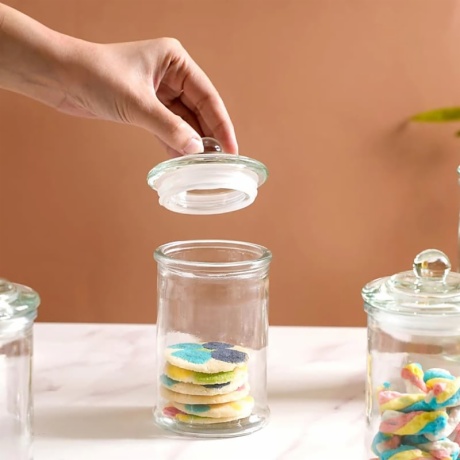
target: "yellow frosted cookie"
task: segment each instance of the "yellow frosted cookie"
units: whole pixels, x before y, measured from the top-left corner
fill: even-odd
[[[229,393],[217,395],[209,395],[205,396],[201,395],[194,395],[182,394],[168,389],[161,386],[160,393],[163,398],[169,401],[186,404],[218,404],[235,401],[245,398],[249,393],[249,384],[244,384],[235,391]]]
[[[167,416],[175,419],[181,422],[196,425],[206,425],[223,423],[235,421],[242,418],[237,416],[216,419],[216,418],[203,417],[192,415],[187,414],[182,412],[174,407],[168,406],[163,409],[163,413]]]
[[[185,404],[173,402],[172,401],[168,402],[168,406],[172,406],[182,412],[190,415],[194,415],[202,417],[215,418],[227,418],[229,417],[244,418],[250,415],[254,406],[254,399],[251,395],[237,401],[218,404]]]

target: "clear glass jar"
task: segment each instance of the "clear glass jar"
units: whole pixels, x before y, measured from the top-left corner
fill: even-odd
[[[154,256],[158,264],[157,370],[157,401],[153,416],[159,425],[179,433],[203,437],[232,437],[251,433],[263,427],[269,419],[266,382],[268,327],[269,280],[268,276],[271,254],[265,247],[249,243],[218,240],[197,240],[165,244],[156,250]]]
[[[372,281],[364,287],[362,292],[368,317],[368,367],[366,387],[367,413],[366,459],[375,458],[386,460],[407,459],[457,459],[460,449],[460,275],[451,271],[450,261],[443,252],[435,250],[427,250],[417,255],[413,264],[413,270]]]
[[[37,314],[37,308],[40,302],[39,295],[29,288],[0,279],[0,458],[7,460],[32,460],[31,448],[32,442],[32,404],[31,381],[32,336],[33,322]]]
[[[458,218],[457,237],[457,271],[459,271],[460,273],[460,209],[459,211]],[[457,182],[460,188],[460,164],[457,168]]]

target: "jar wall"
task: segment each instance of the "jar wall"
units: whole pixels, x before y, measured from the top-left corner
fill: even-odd
[[[430,323],[428,317],[422,328],[417,328],[417,317],[403,323],[398,321],[397,315],[384,315],[369,313],[368,318],[368,359],[366,393],[366,414],[367,426],[365,444],[366,442],[366,459],[384,459],[391,458],[390,451],[407,453],[405,455],[419,455],[412,458],[436,458],[427,456],[441,447],[447,449],[444,454],[449,456],[439,458],[453,459],[458,457],[460,437],[460,319],[445,319],[443,324],[437,321],[431,330],[425,326]]]
[[[269,285],[268,272],[271,254],[264,248],[246,243],[218,241],[193,241],[167,245],[157,251],[158,273],[157,364],[157,404],[155,410],[155,420],[161,425],[177,432],[201,436],[221,437],[247,434],[264,426],[269,416],[266,386],[266,362],[267,358]]]
[[[32,326],[33,322],[24,318],[6,321],[0,321],[0,446],[1,458],[20,460],[32,460],[31,446],[32,430],[31,424],[32,416],[31,369],[31,362],[33,342],[32,335]]]

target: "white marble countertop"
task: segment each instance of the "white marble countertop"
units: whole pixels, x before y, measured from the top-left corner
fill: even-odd
[[[180,438],[156,427],[152,421],[151,410],[154,403],[154,371],[155,327],[142,325],[44,324],[35,325],[35,362],[34,366],[35,426],[34,460],[247,460],[360,460],[364,434],[364,395],[366,338],[364,329],[340,328],[273,327],[270,331],[269,363],[268,367],[271,420],[267,427],[249,436],[222,440],[200,440]]]

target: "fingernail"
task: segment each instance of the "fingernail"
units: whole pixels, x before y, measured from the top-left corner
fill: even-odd
[[[192,138],[187,146],[183,149],[183,153],[186,154],[193,154],[202,153],[204,149],[202,140],[199,138]]]

